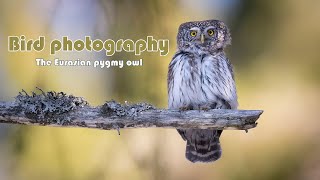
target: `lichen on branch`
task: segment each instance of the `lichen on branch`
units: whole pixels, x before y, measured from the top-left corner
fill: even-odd
[[[152,105],[147,103],[143,103],[131,104],[127,103],[127,102],[123,105],[113,100],[109,101],[107,101],[101,108],[102,113],[103,113],[109,116],[115,115],[121,117],[126,116],[130,117],[137,116],[138,113],[143,111],[150,110],[155,110],[156,108]]]
[[[22,90],[16,98],[16,106],[21,107],[28,118],[41,122],[43,121],[44,123],[50,120],[62,121],[66,119],[60,119],[62,114],[67,113],[78,108],[84,107],[89,105],[87,101],[80,97],[76,97],[72,95],[68,95],[63,92],[58,92],[50,91],[46,93],[39,88],[36,88],[41,92],[37,94],[37,93],[33,92],[30,96],[26,91]]]

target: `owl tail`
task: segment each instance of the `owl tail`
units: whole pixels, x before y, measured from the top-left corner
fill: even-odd
[[[212,162],[218,160],[221,156],[222,152],[219,139],[219,135],[222,133],[216,133],[216,134],[213,139],[212,139],[205,141],[202,140],[198,141],[194,144],[190,143],[189,139],[188,141],[187,139],[186,152],[186,158],[192,162],[194,163],[197,162],[207,162],[205,163]]]

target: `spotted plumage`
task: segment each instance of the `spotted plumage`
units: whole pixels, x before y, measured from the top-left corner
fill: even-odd
[[[222,21],[216,20],[201,21],[189,22],[181,24],[178,31],[177,40],[178,49],[169,65],[168,78],[168,103],[169,109],[201,109],[205,110],[210,109],[236,109],[238,105],[236,90],[232,66],[229,61],[224,52],[225,47],[231,43],[231,39],[229,31],[227,27]],[[222,130],[192,129],[177,129],[181,136],[187,142],[186,149],[186,158],[192,162],[211,162],[221,158],[221,148],[219,140]]]

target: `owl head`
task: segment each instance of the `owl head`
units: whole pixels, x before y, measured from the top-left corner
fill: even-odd
[[[228,27],[221,21],[217,20],[206,20],[204,21],[199,21],[187,22],[180,25],[178,32],[177,38],[177,42],[179,50],[202,53],[203,52],[213,52],[224,48],[231,43],[231,38]]]

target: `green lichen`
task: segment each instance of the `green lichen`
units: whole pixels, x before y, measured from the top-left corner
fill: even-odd
[[[57,92],[51,91],[46,93],[38,88],[39,93],[32,92],[32,95],[29,95],[26,91],[22,90],[16,98],[17,107],[20,107],[21,109],[27,117],[41,123],[53,123],[51,122],[64,123],[67,119],[64,115],[69,112],[88,105],[87,101],[80,97],[76,97],[72,95],[68,95],[63,92]]]

